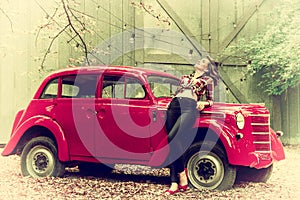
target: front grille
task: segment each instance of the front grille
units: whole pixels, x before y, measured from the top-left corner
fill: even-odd
[[[253,131],[252,132],[254,143],[256,153],[257,152],[265,153],[269,153],[271,150],[270,131],[270,115],[268,114],[250,114],[252,121],[251,123]]]

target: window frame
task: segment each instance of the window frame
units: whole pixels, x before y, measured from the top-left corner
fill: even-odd
[[[149,85],[149,87],[154,98],[171,98],[173,97],[175,92],[179,85],[180,81],[179,79],[171,77],[158,75],[154,74],[152,74],[147,76],[147,81]],[[171,81],[167,83],[169,84],[168,89],[170,92],[170,96],[156,96],[158,95],[154,93],[154,89],[157,87],[152,88],[152,84],[155,83],[157,83],[163,86],[163,82],[160,83],[151,81],[152,78],[157,79],[155,78],[168,79],[173,81],[176,80],[173,84]]]
[[[99,82],[99,74],[91,73],[81,73],[77,74],[73,74],[65,75],[60,77],[59,88],[59,93],[58,98],[63,99],[95,99],[97,96],[97,90]],[[67,77],[73,77],[71,76],[75,76],[75,80],[76,80],[78,76],[94,76],[95,79],[96,77],[96,81],[94,87],[95,91],[91,96],[93,97],[86,97],[78,96],[80,97],[75,96],[67,97],[63,97],[63,79]],[[73,86],[77,86],[79,89],[78,94],[76,95],[80,94],[80,87],[76,85]],[[76,83],[76,82],[77,81],[73,82]]]
[[[38,99],[41,100],[54,99],[58,98],[59,94],[60,82],[60,77],[55,77],[53,78],[46,83]],[[54,81],[57,80],[57,84],[56,93],[55,97],[49,98],[45,98],[42,96],[46,95],[45,93],[49,86],[53,81]]]
[[[99,98],[104,99],[115,99],[132,100],[145,100],[149,99],[148,97],[148,93],[144,83],[140,78],[132,75],[122,74],[118,74],[104,73],[102,76],[101,80],[101,84],[98,90],[99,94]],[[121,98],[117,98],[113,97],[116,96],[112,93],[111,97],[103,97],[104,82],[106,77],[115,77],[113,78],[118,77],[118,80],[122,79],[124,80],[123,87],[123,97]],[[144,92],[144,96],[140,98],[127,98],[127,93],[128,87],[127,89],[128,84],[127,80],[130,79],[136,80],[136,82],[140,84]],[[115,91],[114,89],[112,92]]]

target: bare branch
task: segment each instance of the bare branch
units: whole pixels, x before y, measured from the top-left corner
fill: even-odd
[[[66,26],[59,32],[53,37],[51,41],[45,54],[44,55],[41,65],[41,69],[43,70],[45,61],[46,61],[46,58],[50,52],[54,42],[69,26],[68,24],[67,26]]]
[[[35,46],[37,46],[37,41],[41,30],[46,27],[50,25],[51,25],[51,21],[50,20],[54,21],[53,20],[53,19],[55,16],[58,10],[58,9],[57,7],[53,14],[50,18],[49,22],[45,24],[40,26],[36,36],[35,42]],[[37,5],[39,5],[41,9],[43,9],[39,4]],[[49,16],[47,13],[47,17],[49,17]]]
[[[85,23],[84,23],[80,20],[78,18],[72,11],[69,6],[67,6],[69,11],[70,11],[71,14],[78,23],[80,23],[83,28],[83,30],[86,30],[85,25]]]
[[[5,11],[1,8],[0,9],[0,10],[5,17],[9,20],[10,24],[11,31],[14,32],[13,29],[13,25],[12,21]]]
[[[61,0],[61,1],[63,5],[64,10],[68,20],[68,24],[69,22],[68,26],[70,26],[75,33],[79,38],[83,46],[86,60],[87,60],[87,64],[90,65],[90,63],[88,57],[88,53],[87,46],[84,40],[80,34],[76,29],[73,24],[66,6],[64,0]]]
[[[48,19],[49,17],[49,22],[45,24],[40,26],[37,34],[35,43],[37,46],[37,40],[42,29],[46,28],[48,26],[52,24],[50,23],[55,23],[57,26],[61,28],[61,29],[52,39],[43,57],[41,65],[41,69],[43,70],[44,68],[44,64],[48,55],[50,52],[54,42],[63,32],[69,36],[71,38],[67,43],[71,42],[73,40],[79,45],[84,48],[85,56],[88,63],[89,64],[90,64],[88,58],[88,53],[86,44],[83,39],[79,33],[75,28],[71,22],[72,22],[68,12],[68,10],[70,10],[69,6],[67,11],[67,9],[64,0],[61,1],[63,5],[64,13],[67,17],[68,22],[67,25],[62,26],[62,25],[55,20],[59,8],[56,8],[56,9],[52,15],[49,14],[46,10],[46,9],[41,6],[37,0],[35,0],[36,3],[40,8],[47,16]],[[65,30],[69,27],[75,32],[75,36],[67,31]],[[76,37],[78,37],[80,41],[81,42],[76,41]],[[78,17],[76,20],[78,19],[79,21]]]
[[[152,6],[150,5],[145,5],[145,2],[144,4],[141,0],[139,1],[141,2],[137,3],[133,1],[132,0],[131,5],[137,8],[139,8],[143,10],[154,18],[161,22],[166,23],[169,27],[171,24],[171,23],[169,19],[164,17],[159,13],[156,13]]]
[[[92,19],[98,19],[93,16],[78,10],[73,8],[69,8],[70,12],[71,10],[80,14],[84,16],[88,17]]]

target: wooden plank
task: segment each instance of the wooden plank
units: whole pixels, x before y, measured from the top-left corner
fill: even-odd
[[[230,44],[236,37],[244,27],[251,18],[256,12],[258,9],[262,4],[265,0],[259,0],[250,8],[249,8],[248,12],[241,18],[237,24],[236,28],[226,37],[219,47],[219,52],[223,50],[229,46]]]
[[[188,27],[185,24],[181,19],[174,11],[170,6],[165,0],[157,0],[157,1],[162,8],[174,22],[176,25],[189,41],[199,54],[201,57],[202,55],[202,50],[199,46],[192,38],[192,34]],[[232,82],[227,74],[220,68],[220,72],[223,72],[222,75],[221,79],[228,88],[232,93],[233,95],[239,102],[248,103],[247,99]],[[206,10],[208,13],[205,14],[209,16],[209,11],[207,11],[210,6],[210,1],[203,1],[202,4],[203,7],[206,7]],[[209,17],[205,22],[203,20],[202,24],[206,24],[208,19],[208,24],[209,24]],[[209,26],[210,25],[206,26],[209,32]]]
[[[222,67],[219,67],[219,71],[221,76],[220,77],[223,82],[226,86],[231,92],[234,97],[236,98],[239,103],[249,103],[249,102],[243,93],[241,92],[240,91],[230,79],[229,77]]]
[[[289,88],[285,97],[286,99],[286,103],[281,102],[285,105],[287,114],[286,113],[287,119],[287,128],[286,133],[289,133],[290,135],[290,139],[291,139],[289,143],[292,144],[299,144],[300,142],[300,131],[299,126],[300,128],[299,121],[300,123],[299,117],[300,113],[299,92],[299,85],[293,88]]]
[[[202,8],[201,15],[201,25],[202,23],[201,30],[201,44],[210,54],[211,50],[210,39],[211,39],[210,32],[210,0],[202,0],[202,5],[201,10]]]
[[[217,57],[218,52],[217,52],[219,44],[219,12],[219,0],[210,0],[210,24],[209,22],[210,28],[210,41],[209,52],[210,56],[214,58]]]
[[[201,55],[202,57],[202,50],[199,45],[196,41],[196,39],[193,35],[192,33],[186,25],[182,20],[177,14],[165,0],[156,0],[158,3],[167,14],[173,21],[186,38],[191,44],[198,53],[200,57]]]
[[[282,110],[283,112],[282,105],[282,97],[280,96],[272,96],[272,108],[271,113],[272,111],[271,122],[272,128],[277,131],[278,130],[283,130],[282,123],[283,119]]]
[[[151,54],[147,53],[144,59],[144,63],[162,63],[175,64],[188,65],[192,66],[187,60],[183,58],[172,53],[173,54]]]

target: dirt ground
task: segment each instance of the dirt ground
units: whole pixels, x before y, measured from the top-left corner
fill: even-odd
[[[278,199],[300,199],[300,146],[285,146],[286,160],[275,163],[273,173],[270,179],[267,183],[243,183],[235,184],[231,190],[223,191],[202,191],[191,189],[185,192],[179,193],[171,197],[164,195],[164,191],[168,188],[168,169],[154,169],[138,166],[117,165],[115,170],[110,174],[98,176],[84,176],[77,172],[68,171],[63,178],[54,178],[50,177],[35,179],[21,176],[20,161],[19,156],[4,157],[0,156],[0,200],[4,199],[8,200],[37,199],[107,199],[181,199],[246,199],[256,200],[267,199],[273,200]]]

